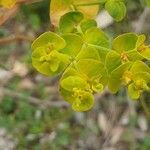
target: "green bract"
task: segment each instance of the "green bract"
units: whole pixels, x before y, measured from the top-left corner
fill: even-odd
[[[120,55],[120,58],[122,62],[131,61],[139,60],[143,59],[143,58],[140,53],[139,53],[137,48],[137,44],[140,40],[140,36],[139,36],[134,33],[127,33],[123,34],[114,39],[112,45],[113,49]]]
[[[144,58],[148,59],[149,61],[150,59],[150,46],[146,46],[144,43],[145,41],[145,37],[144,35],[140,35],[138,36],[137,34],[133,33],[127,33],[123,34],[114,39],[113,43],[112,44],[114,50],[122,56],[122,61],[126,61],[129,60],[131,61],[140,60]]]
[[[59,31],[64,34],[67,33],[80,33],[80,34],[84,33],[89,29],[93,27],[95,27],[96,29],[97,25],[97,24],[95,20],[91,19],[84,19],[84,17],[82,13],[81,12],[73,11],[71,12],[69,12],[65,14],[62,16],[61,16],[59,24]]]
[[[61,16],[62,16],[67,13],[71,11],[79,11],[83,13],[85,18],[87,19],[91,19],[95,18],[99,11],[99,4],[102,8],[103,5],[108,12],[116,21],[120,21],[125,17],[126,13],[126,9],[125,5],[124,0],[51,0],[50,9],[50,16],[52,24],[53,24],[56,26],[58,26]]]
[[[78,76],[70,76],[64,79],[60,82],[60,86],[64,89],[68,91],[73,91],[74,88],[86,89],[86,88],[88,85],[86,81],[80,77]]]
[[[99,10],[99,6],[97,5],[84,5],[82,4],[96,3],[100,1],[98,0],[51,0],[50,7],[50,16],[52,23],[56,26],[58,26],[61,15],[62,16],[68,12],[76,10],[82,12],[84,14],[85,18],[89,18],[91,19],[95,18]]]
[[[61,53],[61,49],[65,47],[66,44],[64,39],[61,38],[61,37],[54,33],[50,32],[46,32],[39,37],[33,42],[32,47],[33,52],[32,55],[32,63],[35,68],[41,73],[45,75],[53,75],[59,73],[65,69],[65,68],[69,63],[69,59],[68,55]]]
[[[69,55],[72,60],[74,60],[80,51],[83,45],[83,40],[80,36],[76,34],[68,33],[69,34],[65,34],[61,37],[63,37],[66,43],[66,45],[62,50],[63,53]]]
[[[81,21],[82,19],[83,21],[83,14],[80,12],[76,12],[72,11],[74,12],[70,12],[64,15],[60,18],[59,26],[60,32],[65,33],[72,33],[77,32],[78,25]]]
[[[72,65],[65,71],[60,81],[60,90],[63,97],[71,104],[73,109],[76,111],[86,111],[90,109],[93,105],[94,103],[94,99],[92,95],[92,91],[90,89],[90,85],[84,77],[75,69],[74,65]]]
[[[91,28],[86,31],[84,35],[84,39],[86,43],[99,46],[109,48],[109,39],[105,33],[100,29],[95,27],[93,27]]]
[[[133,79],[133,83],[131,83],[128,87],[128,93],[131,99],[138,99],[143,91],[149,90],[150,92],[150,87],[148,85],[150,82],[150,74],[149,74],[146,72],[142,72],[140,73],[134,74],[135,76]]]
[[[149,6],[150,6],[150,0],[145,0],[146,5]]]
[[[95,20],[91,19],[86,19],[82,21],[80,25],[81,30],[84,34],[87,30],[88,29],[89,29],[93,27],[97,27],[97,24]]]
[[[126,13],[126,7],[123,1],[117,0],[107,0],[106,5],[105,3],[105,8],[109,13],[116,21],[120,21],[125,17]]]
[[[108,71],[108,73],[112,72],[115,69],[120,66],[120,65],[130,61],[133,62],[139,60],[143,60],[144,58],[148,60],[150,60],[150,50],[149,46],[144,46],[145,36],[143,35],[138,36],[137,34],[133,33],[126,33],[124,34],[123,34],[114,39],[112,43],[112,47],[113,51],[111,51],[107,54],[106,59],[106,67]]]
[[[68,102],[72,104],[72,108],[77,111],[86,111],[90,109],[93,105],[94,104],[94,100],[92,94],[95,93],[102,92],[104,87],[105,86],[107,81],[106,76],[107,78],[106,72],[104,66],[100,61],[92,59],[80,59],[78,62],[74,63],[67,69],[66,70],[63,75],[60,82],[60,90],[62,95]],[[85,102],[86,99],[86,104]]]
[[[144,63],[140,61],[136,61],[132,66],[130,70],[130,71],[132,75],[132,80],[128,87],[128,91],[129,95],[132,99],[138,99],[143,91],[148,90],[150,90],[150,68]]]
[[[145,43],[144,43],[146,38],[145,35],[140,35],[138,38],[137,45],[136,43],[137,49],[137,50],[141,56],[148,60],[150,60],[150,45],[145,45]]]
[[[128,84],[129,81],[130,83],[130,73],[128,71],[129,67],[130,69],[131,64],[132,63],[128,62],[126,63],[125,63],[121,65],[115,69],[111,72],[109,78],[108,87],[112,93],[116,93],[119,89],[121,85],[122,86]]]
[[[135,61],[133,64],[130,62],[125,63],[118,67],[118,68],[111,72],[108,84],[109,89],[114,93],[115,93],[119,90],[120,86],[125,85],[123,86],[128,86],[128,90],[129,96],[133,99],[137,99],[139,98],[141,93],[145,90],[150,90],[149,84],[150,82],[150,69],[146,64],[141,61]]]
[[[72,105],[72,108],[76,111],[86,111],[92,108],[94,104],[94,99],[93,95],[89,92],[84,91],[80,90],[76,90],[78,91],[75,91],[74,96],[75,94],[75,99]]]
[[[60,84],[62,92],[62,95],[65,90],[65,93],[66,91],[65,96],[68,95],[70,96],[68,98],[70,102],[72,104],[72,108],[76,111],[86,111],[90,109],[93,105],[94,103],[94,99],[92,93],[88,90],[90,89],[89,85],[85,80],[78,76],[70,76],[66,78],[61,81]]]
[[[150,60],[150,47],[144,44],[146,37],[143,35],[138,35],[134,33],[126,33],[119,36],[114,39],[111,44],[109,39],[105,32],[98,28],[96,22],[90,17],[84,16],[82,12],[87,15],[90,10],[87,11],[88,6],[84,4],[88,2],[94,5],[98,3],[103,4],[110,14],[119,22],[125,15],[126,10],[125,8],[124,1],[120,0],[94,0],[96,1],[89,0],[69,0],[65,1],[59,0],[52,0],[52,14],[60,18],[57,33],[47,32],[38,37],[32,44],[32,64],[39,72],[45,75],[52,76],[61,73],[61,78],[59,83],[60,92],[64,99],[71,104],[73,110],[78,111],[87,111],[93,107],[94,103],[94,93],[101,93],[108,85],[108,87],[112,93],[116,93],[122,86],[128,88],[129,96],[133,99],[138,99],[144,90],[150,90],[150,67],[143,61]],[[61,11],[55,11],[60,7]],[[93,6],[96,10],[97,13],[97,7]],[[74,11],[71,11],[73,6]],[[56,6],[53,4],[59,4]],[[76,9],[81,11],[75,11]],[[109,46],[112,45],[112,48]]]

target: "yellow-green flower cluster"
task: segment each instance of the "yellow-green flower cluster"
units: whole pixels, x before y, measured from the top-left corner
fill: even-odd
[[[57,34],[52,32],[47,32],[38,37],[32,44],[32,62],[34,67],[41,73],[48,76],[52,76],[58,74],[62,74],[59,85],[61,94],[66,101],[70,103],[75,111],[86,111],[92,108],[94,104],[94,94],[102,92],[107,86],[112,93],[116,93],[120,89],[121,85],[127,87],[129,95],[132,99],[138,99],[143,91],[150,90],[150,70],[149,66],[145,62],[146,60],[150,60],[150,47],[145,44],[145,35],[138,35],[134,33],[126,33],[119,36],[113,40],[111,45],[109,39],[107,35],[99,28],[94,20],[90,19],[85,19],[82,13],[77,11],[72,11],[62,16],[59,23],[59,27],[57,31]]]

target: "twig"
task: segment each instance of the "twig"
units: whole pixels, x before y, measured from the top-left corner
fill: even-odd
[[[21,5],[25,3],[26,4],[30,4],[40,2],[44,0],[18,0],[16,5],[10,9],[1,8],[0,11],[0,27],[2,25],[9,19],[16,15],[19,10],[20,5]]]
[[[18,5],[15,5],[14,7],[10,9],[6,9],[2,8],[0,10],[0,26],[4,24],[7,20],[11,18],[17,13],[19,9]]]
[[[23,99],[27,99],[29,103],[33,104],[34,105],[38,106],[43,109],[51,107],[59,107],[57,108],[62,107],[67,107],[68,105],[69,104],[63,101],[54,101],[56,102],[48,100],[43,100],[30,96],[25,96],[25,95],[11,90],[3,87],[0,87],[0,89],[4,95],[6,95],[10,96],[14,98],[17,98],[19,100]]]
[[[3,38],[0,39],[0,45],[3,45],[17,41],[25,41],[32,42],[33,40],[33,38],[27,36],[21,35],[11,35],[11,36]]]

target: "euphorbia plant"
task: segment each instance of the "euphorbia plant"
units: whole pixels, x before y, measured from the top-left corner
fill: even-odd
[[[88,110],[93,106],[94,102],[93,94],[101,92],[107,85],[112,93],[116,93],[120,88],[120,86],[124,86],[128,88],[129,96],[133,99],[138,99],[144,90],[149,90],[150,82],[150,70],[148,65],[144,62],[150,59],[150,46],[145,44],[145,35],[138,35],[134,33],[126,33],[117,37],[111,43],[109,38],[102,30],[98,28],[95,20],[94,19],[99,9],[99,5],[105,8],[112,17],[117,21],[122,20],[126,13],[125,4],[123,0],[68,0],[65,1],[61,0],[51,0],[51,12],[50,14],[52,22],[56,27],[55,33],[53,32],[47,32],[38,37],[32,44],[32,62],[34,67],[40,72],[45,75],[50,76],[56,75],[60,73],[62,74],[60,81],[60,90],[62,95],[68,102],[72,104],[72,108],[77,111],[84,111]],[[7,0],[0,0],[0,5],[7,8],[13,7],[17,1]],[[149,0],[145,0],[146,4],[149,5]]]
[[[60,92],[64,99],[71,104],[72,108],[76,111],[86,111],[92,108],[94,104],[94,94],[103,92],[103,91],[107,86],[112,93],[116,93],[122,86],[127,88],[130,99],[139,99],[143,91],[150,91],[150,69],[146,62],[150,60],[150,45],[145,44],[146,35],[138,35],[135,33],[125,33],[117,37],[111,41],[104,31],[97,27],[96,21],[94,20],[99,10],[99,6],[105,8],[112,17],[117,21],[121,21],[124,17],[126,13],[125,0],[51,0],[50,18],[55,28],[55,32],[48,31],[39,36],[32,44],[32,65],[41,73],[48,76],[61,75],[59,86]],[[6,7],[10,7],[15,4],[15,1],[7,0],[0,0],[0,4]],[[145,0],[146,4],[150,4],[149,0]]]
[[[132,99],[138,99],[143,91],[150,90],[150,68],[145,62],[150,60],[150,46],[145,44],[145,35],[138,35],[134,33],[126,33],[118,36],[111,42],[108,36],[105,32],[98,28],[95,20],[94,19],[99,10],[99,6],[104,7],[115,20],[119,21],[123,19],[126,13],[126,9],[124,0],[55,0],[51,0],[51,10],[50,15],[52,23],[55,25],[55,32],[47,32],[39,36],[32,44],[32,62],[34,67],[41,73],[48,76],[53,76],[61,73],[61,78],[59,84],[60,92],[64,99],[70,103],[75,111],[86,111],[91,109],[94,103],[94,94],[103,92],[103,91],[107,86],[112,93],[116,93],[120,88],[122,86],[127,87],[129,95]]]

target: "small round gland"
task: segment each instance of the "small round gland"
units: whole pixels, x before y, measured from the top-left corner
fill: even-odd
[[[54,46],[52,42],[51,44],[50,41],[46,46],[46,53],[49,54],[53,49],[54,51]]]
[[[146,83],[145,80],[141,79],[137,80],[136,80],[134,84],[134,85],[137,90],[148,90],[149,88]]]
[[[123,63],[124,62],[128,62],[129,61],[128,56],[127,54],[123,52],[120,57]]]
[[[132,72],[127,70],[128,71],[125,71],[123,75],[122,80],[125,85],[128,85],[132,80],[133,76]]]
[[[150,46],[145,46],[143,43],[137,50],[137,51],[142,52],[148,48]]]

